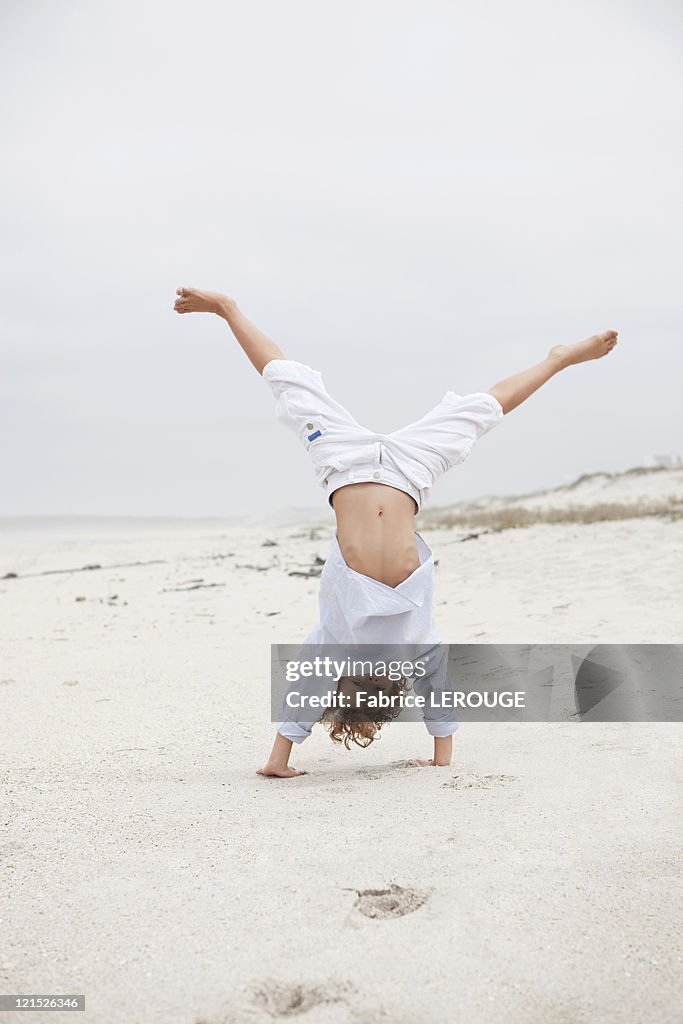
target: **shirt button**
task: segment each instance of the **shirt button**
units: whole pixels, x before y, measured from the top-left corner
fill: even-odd
[[[380,479],[380,472],[375,472],[373,475],[374,479]]]
[[[312,430],[314,426],[314,424],[310,422],[306,424],[307,428],[307,429]]]

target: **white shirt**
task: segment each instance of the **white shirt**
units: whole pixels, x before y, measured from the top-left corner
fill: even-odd
[[[448,688],[447,671],[447,656],[435,625],[433,608],[434,586],[434,558],[422,536],[416,534],[420,565],[406,580],[394,588],[351,569],[344,560],[335,534],[329,555],[322,570],[319,600],[320,619],[304,643],[307,650],[302,656],[309,660],[314,649],[329,647],[347,647],[351,645],[377,645],[391,649],[391,645],[411,645],[416,657],[421,652],[432,661],[428,676],[412,681],[414,693],[428,697],[424,713],[425,725],[432,736],[449,736],[458,728],[452,710],[430,707],[429,694],[438,689]],[[311,709],[293,709],[283,704],[278,730],[285,737],[298,743],[309,736],[317,718],[313,718]],[[329,680],[312,678],[308,692],[329,692]]]

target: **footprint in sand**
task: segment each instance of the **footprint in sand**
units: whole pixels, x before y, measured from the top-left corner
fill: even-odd
[[[287,1018],[294,1017],[307,1013],[315,1007],[337,1003],[346,1003],[355,990],[348,984],[331,984],[311,986],[301,984],[291,985],[273,981],[261,984],[254,992],[254,1004],[265,1011],[273,1018]]]
[[[368,780],[376,780],[382,778],[398,769],[418,767],[417,760],[402,760],[386,765],[363,768],[359,769],[355,774],[359,777]]]
[[[355,991],[352,986],[344,984],[333,984],[309,986],[301,984],[286,984],[278,981],[271,980],[259,984],[253,991],[251,1005],[239,1007],[224,1007],[222,1012],[210,1018],[202,1017],[196,1020],[194,1024],[260,1024],[267,1019],[279,1019],[296,1018],[318,1007],[337,1003],[346,1004],[348,996],[353,995]]]
[[[216,1015],[196,1017],[194,1024],[262,1024],[274,1020],[298,1020],[306,1015],[306,1019],[315,1020],[319,1024],[323,1020],[333,1019],[341,1024],[383,1024],[390,1020],[394,1024],[416,1024],[415,1018],[407,1019],[397,1008],[368,1003],[367,994],[359,992],[352,984],[345,982],[329,982],[314,985],[300,984],[291,984],[270,980],[261,983],[253,989],[250,1004],[226,1005]]]
[[[379,919],[398,918],[414,912],[427,903],[429,898],[426,893],[392,884],[388,889],[378,889],[356,890],[358,897],[354,905],[354,909],[364,916],[373,919]]]
[[[493,789],[505,786],[517,780],[517,776],[502,774],[487,774],[465,773],[460,775],[455,776],[443,784],[442,788],[456,789],[460,790],[469,789]]]

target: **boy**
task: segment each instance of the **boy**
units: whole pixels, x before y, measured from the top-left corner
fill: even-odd
[[[434,567],[432,552],[414,529],[414,518],[437,478],[467,457],[477,440],[563,368],[607,355],[617,343],[617,332],[609,331],[572,345],[555,345],[541,362],[498,383],[486,391],[460,396],[451,391],[420,420],[390,434],[377,434],[361,426],[326,390],[320,372],[286,357],[277,345],[246,318],[233,299],[218,293],[178,287],[174,309],[179,313],[210,312],[224,319],[251,362],[271,387],[277,400],[276,415],[296,432],[312,459],[318,481],[325,490],[336,517],[336,533],[321,576],[320,619],[306,644],[419,644],[427,648],[440,643],[433,618]],[[288,764],[292,746],[309,736],[313,722],[282,716],[269,759],[258,774],[287,778],[302,774]],[[425,720],[434,742],[433,758],[417,763],[440,766],[451,764],[454,722]],[[342,729],[346,738],[367,746],[383,724],[377,720],[375,730]],[[337,726],[329,730],[333,738],[341,742]]]

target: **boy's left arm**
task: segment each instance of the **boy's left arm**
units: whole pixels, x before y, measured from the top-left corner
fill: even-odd
[[[413,688],[416,694],[424,698],[423,715],[424,723],[434,742],[433,758],[428,760],[418,759],[417,764],[424,766],[449,766],[452,760],[453,742],[453,733],[458,729],[458,722],[453,707],[453,688],[448,676],[448,649],[438,642],[424,657],[429,664],[430,670],[426,676],[414,679]]]
[[[444,737],[434,736],[434,754],[433,758],[428,760],[418,759],[417,764],[421,766],[449,766],[452,760],[453,740],[452,734]]]

